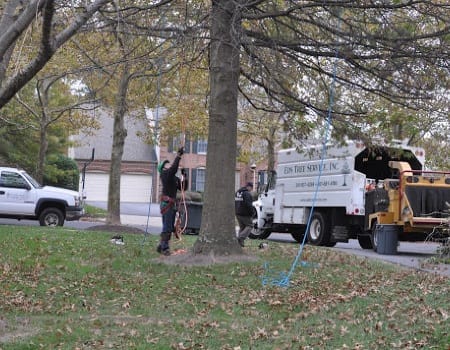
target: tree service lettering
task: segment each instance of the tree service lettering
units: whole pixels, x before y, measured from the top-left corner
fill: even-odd
[[[339,169],[339,163],[335,162],[329,162],[331,163],[318,164],[300,165],[288,166],[284,167],[284,172],[282,172],[286,175],[292,174],[307,173],[320,172],[318,171],[326,172],[330,172],[335,171]]]

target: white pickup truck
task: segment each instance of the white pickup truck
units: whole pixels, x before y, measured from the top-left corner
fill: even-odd
[[[79,219],[84,213],[82,197],[78,192],[62,188],[47,186],[42,186],[25,171],[20,169],[7,167],[0,167],[0,217],[3,218],[38,220],[41,226],[63,226],[65,220],[71,221]]]

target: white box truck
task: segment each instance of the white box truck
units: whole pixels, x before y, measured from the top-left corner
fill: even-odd
[[[273,232],[290,233],[295,240],[302,242],[305,233],[307,242],[314,245],[333,246],[338,242],[346,242],[353,238],[358,239],[361,247],[380,251],[380,239],[396,246],[398,241],[424,241],[431,232],[442,235],[439,228],[449,221],[450,185],[450,172],[424,171],[425,152],[422,148],[412,147],[404,143],[382,144],[367,146],[357,141],[347,141],[341,144],[317,145],[308,146],[300,152],[294,148],[278,151],[277,172],[268,176],[269,181],[254,203],[255,210],[254,225],[251,238],[266,238]]]

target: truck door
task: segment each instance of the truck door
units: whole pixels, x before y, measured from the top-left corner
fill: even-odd
[[[34,215],[35,202],[34,195],[34,191],[25,179],[19,173],[8,171],[2,171],[0,175],[0,213],[4,214],[27,215]]]

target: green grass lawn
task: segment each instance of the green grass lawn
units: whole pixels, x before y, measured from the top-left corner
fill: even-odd
[[[125,245],[115,245],[109,241],[113,233],[80,231],[63,228],[50,229],[38,227],[0,226],[0,349],[278,349],[450,349],[450,280],[444,277],[410,270],[337,252],[331,249],[305,246],[302,256],[303,263],[296,267],[287,287],[261,283],[290,270],[298,250],[298,245],[269,242],[267,249],[258,249],[259,241],[249,241],[245,253],[257,256],[258,261],[205,266],[179,266],[165,264],[155,251],[158,237],[152,235],[124,234]],[[185,235],[182,241],[173,242],[172,249],[188,249],[198,237]]]
[[[85,215],[86,217],[97,218],[102,218],[106,217],[107,213],[107,210],[93,206],[85,204],[84,206],[85,210]]]

